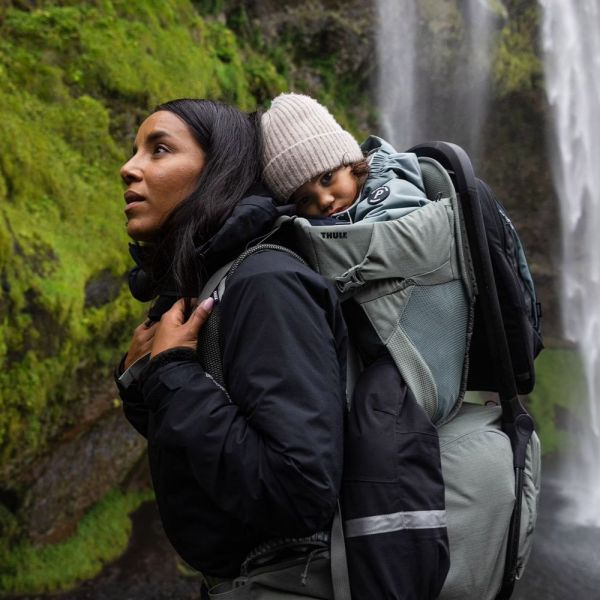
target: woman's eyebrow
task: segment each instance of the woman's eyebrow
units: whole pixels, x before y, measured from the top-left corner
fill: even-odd
[[[173,136],[167,131],[163,130],[155,130],[150,133],[147,137],[145,141],[146,144],[151,144],[161,139],[171,137]],[[134,154],[138,151],[138,145],[134,144],[132,149]]]

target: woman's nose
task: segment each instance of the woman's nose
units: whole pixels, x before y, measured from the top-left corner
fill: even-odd
[[[141,176],[141,171],[137,166],[135,160],[135,156],[133,156],[121,167],[120,171],[120,175],[123,181],[127,184],[140,180]]]

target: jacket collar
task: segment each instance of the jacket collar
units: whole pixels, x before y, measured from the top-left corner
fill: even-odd
[[[265,189],[260,188],[241,200],[214,236],[195,250],[198,264],[209,276],[221,266],[234,259],[246,249],[256,243],[270,231],[277,218],[289,211],[289,207],[278,207]],[[158,304],[163,304],[160,298],[170,298],[169,306],[178,295],[173,281],[169,278],[157,284],[143,266],[151,253],[151,248],[137,244],[129,244],[129,251],[136,264],[129,274],[129,285],[131,293],[137,299],[145,303],[159,295]]]
[[[217,233],[207,242],[197,249],[197,255],[200,262],[209,275],[215,271],[224,264],[234,259],[246,249],[256,243],[271,230],[276,219],[285,212],[286,207],[276,206],[272,197],[258,193],[246,197],[237,205]]]

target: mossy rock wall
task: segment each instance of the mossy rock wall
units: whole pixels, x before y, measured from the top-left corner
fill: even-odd
[[[203,20],[188,1],[165,2],[155,11],[148,2],[114,1],[62,6],[46,3],[32,12],[9,7],[3,11],[0,27],[0,82],[3,97],[0,105],[3,133],[0,143],[0,275],[3,287],[0,356],[4,367],[0,376],[1,407],[0,428],[0,485],[5,485],[28,458],[36,455],[65,419],[70,399],[77,399],[80,379],[104,370],[115,361],[115,348],[123,348],[132,326],[142,315],[141,307],[131,300],[123,283],[130,262],[126,250],[122,193],[117,170],[128,154],[137,121],[155,104],[170,97],[203,96],[231,101],[246,109],[255,107],[253,86],[264,85],[274,93],[284,85],[271,66],[250,50],[241,51],[232,32],[219,22]]]

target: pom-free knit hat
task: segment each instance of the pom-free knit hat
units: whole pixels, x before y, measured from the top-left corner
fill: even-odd
[[[336,169],[362,159],[363,155],[359,145],[353,137],[341,127],[327,109],[309,96],[291,93],[278,95],[273,101],[271,106],[263,115],[261,121],[263,140],[262,160],[264,181],[278,198],[286,200],[301,186],[321,173]]]

